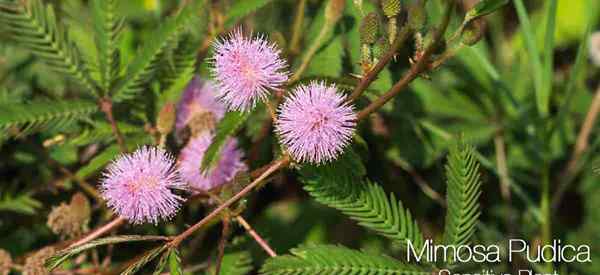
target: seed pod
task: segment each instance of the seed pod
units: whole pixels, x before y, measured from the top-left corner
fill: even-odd
[[[176,117],[175,106],[174,104],[169,102],[165,104],[158,115],[157,120],[157,129],[160,134],[165,135],[169,134],[172,130],[174,126]]]
[[[385,15],[389,18],[397,16],[400,13],[401,9],[401,1],[399,0],[381,0],[381,7]]]
[[[342,17],[345,6],[345,0],[329,0],[328,4],[327,4],[325,13],[325,17],[327,24],[334,24]]]
[[[360,38],[361,44],[372,44],[376,42],[379,28],[379,20],[377,16],[373,11],[364,17],[361,23],[360,28]]]
[[[462,38],[462,43],[463,43],[470,46],[474,45],[481,40],[484,34],[484,25],[483,21],[477,19],[468,23],[464,30],[463,29]]]
[[[0,275],[7,275],[10,273],[12,264],[12,259],[10,254],[6,251],[2,249],[0,249]]]

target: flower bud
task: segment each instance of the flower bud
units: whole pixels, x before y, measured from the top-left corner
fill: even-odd
[[[600,32],[595,32],[590,36],[589,47],[589,51],[590,57],[592,61],[596,66],[600,67]]]
[[[167,102],[163,107],[159,113],[157,119],[157,129],[160,134],[165,135],[169,134],[172,130],[174,126],[176,117],[175,106],[173,103]]]
[[[425,0],[412,0],[410,4],[409,4],[407,8],[408,18],[408,23],[409,27],[413,30],[421,30],[425,26],[427,17],[426,13],[425,4]]]
[[[329,24],[334,24],[342,17],[345,6],[345,0],[329,0],[329,1],[326,7],[325,16],[326,22]]]
[[[12,259],[10,254],[6,251],[2,249],[0,249],[0,275],[7,275],[10,273],[12,264]]]
[[[382,37],[378,39],[373,47],[373,57],[377,60],[379,59],[389,51],[390,47],[390,46],[386,37]]]
[[[373,11],[364,17],[361,23],[360,28],[360,38],[361,44],[372,44],[376,42],[379,28],[379,21],[376,14]]]
[[[398,15],[400,13],[401,9],[401,4],[400,0],[381,0],[381,6],[384,13],[388,18],[394,17]]]
[[[479,18],[468,23],[464,30],[463,29],[462,38],[462,43],[463,43],[470,46],[474,45],[482,39],[484,34],[484,23]]]

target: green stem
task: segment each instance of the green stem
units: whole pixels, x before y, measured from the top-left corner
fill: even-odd
[[[551,209],[550,205],[551,199],[550,188],[549,171],[549,167],[548,163],[543,164],[542,179],[542,192],[541,197],[540,208],[543,217],[543,221],[541,231],[542,245],[551,244],[552,240],[551,213]],[[546,272],[550,273],[553,268],[552,262],[546,263],[544,268]],[[541,255],[549,257],[552,255]]]

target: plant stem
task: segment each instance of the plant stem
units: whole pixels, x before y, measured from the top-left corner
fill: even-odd
[[[271,257],[276,257],[277,255],[276,253],[268,244],[251,226],[243,217],[238,215],[237,217],[236,215],[236,220],[248,233],[265,251]]]
[[[69,248],[73,248],[74,247],[79,246],[93,240],[114,229],[124,224],[126,220],[122,217],[118,217],[110,222],[98,228],[86,236],[77,241],[70,245],[69,244]]]
[[[117,142],[122,152],[125,153],[128,151],[124,141],[124,139],[122,135],[114,118],[112,108],[113,110],[113,105],[111,99],[107,97],[104,97],[99,100],[100,109],[106,114],[107,119],[111,125],[112,130],[117,140]]]
[[[225,249],[226,242],[230,232],[230,221],[228,215],[224,215],[222,222],[223,226],[220,241],[219,239],[218,250],[218,254],[215,269],[215,275],[219,275],[220,273],[223,257],[224,257]]]
[[[398,49],[404,42],[408,36],[410,32],[409,27],[405,25],[399,32],[398,37],[394,41],[387,53],[381,58],[375,66],[371,68],[367,74],[363,76],[363,77],[350,96],[349,96],[347,101],[350,102],[356,100],[368,87],[376,78],[377,76],[393,58],[395,56]]]
[[[596,91],[584,121],[579,132],[571,157],[567,165],[561,174],[560,178],[562,183],[558,188],[557,192],[554,194],[552,202],[552,208],[556,209],[569,186],[570,179],[573,177],[576,172],[577,168],[583,154],[587,149],[589,145],[589,138],[594,126],[600,111],[600,85]]]
[[[542,214],[543,220],[541,231],[542,245],[547,245],[551,243],[552,234],[551,221],[551,213],[550,202],[551,198],[550,189],[549,170],[549,166],[546,162],[543,166],[542,177],[542,190],[540,206],[540,210]],[[551,272],[552,268],[552,262],[547,262],[544,268],[546,272]]]
[[[296,8],[296,12],[293,24],[292,36],[289,48],[289,52],[294,55],[298,54],[299,52],[300,41],[302,32],[302,28],[304,19],[305,12],[306,0],[299,0]]]
[[[444,34],[448,26],[452,12],[454,8],[454,0],[448,4],[448,5],[440,26],[435,32],[431,43],[424,52],[422,56],[411,67],[398,82],[396,82],[392,88],[365,108],[358,113],[357,119],[361,120],[384,105],[395,96],[402,91],[416,78],[429,67],[429,58],[438,46],[440,40],[443,39]]]
[[[276,171],[286,166],[290,163],[290,158],[287,156],[283,156],[283,157],[274,162],[272,165],[251,183],[234,196],[218,207],[206,216],[204,218],[182,233],[176,236],[169,244],[171,247],[175,247],[179,245],[182,241],[191,235],[210,221],[220,213],[226,209],[241,198],[245,196],[263,181]]]

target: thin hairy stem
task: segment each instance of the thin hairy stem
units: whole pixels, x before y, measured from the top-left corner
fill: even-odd
[[[369,86],[376,78],[378,75],[385,67],[395,56],[397,51],[400,47],[406,40],[410,33],[410,28],[405,24],[400,30],[397,37],[394,41],[390,48],[383,57],[379,60],[377,64],[370,69],[369,72],[364,75],[361,80],[348,98],[348,102],[353,101],[360,97]]]
[[[452,12],[455,3],[452,0],[445,12],[444,17],[439,27],[435,32],[431,44],[426,49],[422,55],[411,67],[398,82],[396,82],[392,88],[358,113],[357,117],[360,121],[365,118],[370,114],[380,108],[402,91],[415,79],[426,70],[430,68],[429,58],[437,48],[448,26]]]
[[[215,275],[219,275],[221,270],[222,262],[225,253],[225,249],[226,243],[230,233],[230,221],[228,215],[224,215],[222,222],[223,225],[221,235],[218,246],[218,253],[215,268]]]
[[[560,176],[560,185],[554,195],[552,201],[552,208],[556,209],[560,203],[563,197],[570,185],[580,163],[582,156],[588,148],[589,144],[589,139],[599,114],[600,114],[600,85],[596,91],[584,121],[579,132],[574,148],[569,161]]]
[[[290,158],[288,156],[284,156],[273,163],[263,173],[247,186],[238,193],[229,199],[214,210],[206,216],[204,218],[182,233],[176,236],[169,244],[171,247],[175,247],[179,245],[183,240],[190,236],[196,231],[201,228],[208,223],[214,218],[229,207],[240,199],[245,196],[249,193],[257,186],[261,184],[261,182],[280,169],[287,166],[290,162]]]
[[[237,217],[236,215],[236,220],[248,233],[270,257],[276,257],[277,255],[275,251],[268,245],[267,241],[264,240],[251,226],[243,217],[238,215]]]
[[[124,153],[128,151],[122,134],[120,131],[116,122],[113,115],[113,106],[112,101],[109,97],[104,97],[99,100],[100,109],[104,112],[111,126],[114,135],[115,135],[116,139],[122,153],[123,152]]]
[[[91,241],[103,235],[108,232],[113,230],[124,224],[126,220],[121,217],[117,217],[119,218],[116,218],[110,222],[98,228],[84,237],[70,245],[69,248],[76,247]]]

